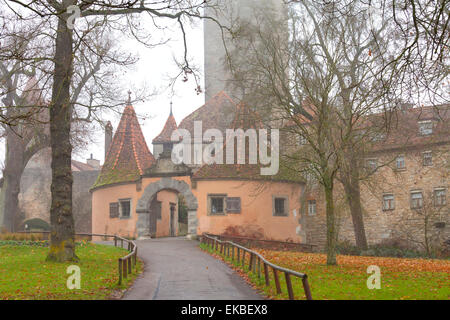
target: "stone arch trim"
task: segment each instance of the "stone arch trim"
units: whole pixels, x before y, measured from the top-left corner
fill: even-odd
[[[188,210],[188,231],[189,235],[195,235],[197,226],[197,213],[198,203],[196,198],[193,194],[190,187],[186,182],[165,177],[158,181],[150,184],[146,187],[142,196],[138,201],[136,208],[136,212],[138,216],[137,228],[138,238],[142,239],[149,238],[150,231],[149,226],[149,206],[152,199],[158,192],[165,189],[174,190],[180,193],[184,196]]]

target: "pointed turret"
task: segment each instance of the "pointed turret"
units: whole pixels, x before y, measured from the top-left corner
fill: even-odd
[[[102,170],[93,188],[116,183],[131,182],[138,180],[145,170],[152,166],[155,162],[155,159],[148,148],[135,112],[129,97],[121,119],[112,141],[111,145],[107,154],[105,160]]]
[[[157,159],[164,152],[169,155],[173,147],[173,143],[171,140],[172,132],[177,130],[177,124],[172,112],[172,102],[170,105],[170,113],[168,118],[161,132],[157,137],[153,139],[152,143],[154,147],[154,152]]]

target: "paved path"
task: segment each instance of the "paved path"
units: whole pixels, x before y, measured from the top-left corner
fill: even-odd
[[[133,286],[128,290],[123,299],[156,300],[170,300],[175,299],[184,300],[188,299],[199,300],[210,300],[214,299],[225,300],[231,299],[242,300],[258,300],[263,298],[253,289],[237,274],[223,262],[214,258],[200,249],[197,241],[192,241],[181,238],[165,238],[141,241],[136,241],[138,248],[138,254],[145,264],[144,272],[137,278]]]

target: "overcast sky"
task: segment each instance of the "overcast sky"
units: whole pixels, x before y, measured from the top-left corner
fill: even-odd
[[[149,49],[135,41],[124,38],[123,46],[137,54],[139,59],[136,65],[124,75],[123,84],[123,100],[126,101],[128,96],[127,90],[135,91],[145,83],[148,88],[162,89],[168,86],[169,76],[175,76],[179,70],[173,59],[173,55],[180,56],[183,52],[183,44],[178,30],[169,31],[165,30],[162,36],[172,39],[168,44]],[[141,127],[150,150],[153,150],[151,142],[161,131],[169,114],[170,102],[173,101],[173,113],[178,124],[185,117],[204,104],[204,94],[197,95],[195,81],[191,79],[187,82],[177,81],[173,97],[170,90],[159,90],[159,94],[147,101],[133,104],[138,115],[146,116],[146,120],[140,119]],[[203,24],[200,22],[187,29],[189,56],[194,64],[201,69],[201,84],[203,90]],[[94,142],[85,150],[81,150],[73,153],[73,159],[85,162],[91,154],[103,164],[104,160],[104,130],[98,130],[91,138]],[[115,131],[120,119],[120,115],[111,115],[103,120],[110,120]],[[5,150],[5,138],[0,144],[0,160],[4,162]]]
[[[169,77],[177,74],[179,70],[173,60],[174,55],[179,57],[183,52],[183,44],[178,29],[171,32],[166,30],[164,35],[172,39],[168,44],[150,49],[146,48],[134,40],[127,40],[124,44],[129,51],[130,47],[138,54],[139,60],[132,70],[127,72],[124,81],[123,96],[124,94],[124,102],[127,98],[127,91],[142,86],[144,82],[147,87],[161,89],[167,87]],[[171,90],[160,90],[159,94],[144,103],[138,101],[133,105],[138,115],[146,116],[146,120],[140,119],[141,127],[147,143],[151,151],[153,150],[151,142],[161,131],[166,121],[170,111],[170,102],[173,101],[173,114],[178,124],[185,117],[204,104],[204,94],[197,95],[195,81],[191,78],[187,83],[180,80],[176,83],[173,97]],[[201,81],[202,89],[204,88],[203,79],[203,24],[199,22],[187,30],[189,56],[197,67],[201,67]],[[104,132],[99,130],[94,138],[95,142],[90,147],[83,151],[74,153],[73,158],[80,161],[85,161],[92,153],[94,158],[104,161]],[[120,119],[119,114],[106,119],[111,121],[115,132]]]

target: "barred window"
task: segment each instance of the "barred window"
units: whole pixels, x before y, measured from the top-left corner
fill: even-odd
[[[224,215],[225,213],[225,204],[226,194],[211,194],[213,195],[208,195],[207,202],[208,200],[208,214],[213,215]]]
[[[273,215],[276,216],[286,216],[288,215],[287,208],[287,198],[283,197],[274,197],[273,200]]]
[[[119,200],[120,210],[120,217],[123,218],[129,218],[131,215],[131,199],[121,199],[123,200]]]
[[[115,203],[110,203],[110,218],[118,218],[119,216],[119,203],[117,202],[113,202]]]

